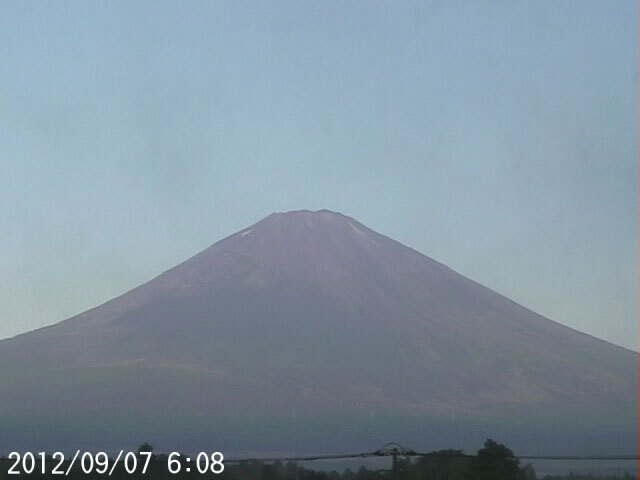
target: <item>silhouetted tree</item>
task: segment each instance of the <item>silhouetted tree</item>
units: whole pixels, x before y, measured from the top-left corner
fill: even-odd
[[[145,441],[138,449],[138,453],[145,452],[153,452],[154,449],[153,446],[146,442]]]
[[[464,480],[468,478],[470,467],[469,458],[463,456],[462,450],[441,450],[427,456],[422,457],[410,466],[410,474],[407,478],[414,479],[445,480]]]
[[[505,446],[489,439],[484,442],[484,448],[478,450],[477,456],[472,459],[469,478],[476,480],[519,480],[522,478],[519,466],[519,461],[514,455],[512,451]]]

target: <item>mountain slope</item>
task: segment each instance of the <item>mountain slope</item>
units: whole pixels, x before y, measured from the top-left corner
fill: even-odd
[[[316,449],[327,445],[350,444],[361,438],[394,434],[415,442],[426,442],[426,435],[412,429],[417,423],[455,438],[473,431],[506,431],[518,438],[543,436],[553,427],[597,440],[602,433],[614,444],[625,445],[636,433],[637,354],[555,323],[458,274],[438,262],[369,229],[349,217],[327,211],[298,211],[272,215],[246,229],[226,238],[147,283],[100,306],[58,324],[0,342],[0,363],[5,380],[0,384],[0,435],[18,442],[84,442],[95,433],[111,442],[137,441],[144,432],[163,442],[193,447],[212,435],[237,449]]]

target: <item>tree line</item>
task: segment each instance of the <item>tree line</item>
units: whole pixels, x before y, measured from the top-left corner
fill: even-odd
[[[531,464],[522,465],[512,451],[504,445],[488,439],[475,455],[466,455],[460,450],[442,450],[414,459],[410,457],[395,457],[389,469],[385,470],[369,469],[363,466],[354,471],[348,468],[341,472],[333,471],[314,471],[293,462],[278,462],[266,463],[258,461],[251,461],[225,464],[223,473],[216,474],[210,473],[200,474],[195,467],[187,471],[186,466],[178,473],[172,473],[167,469],[168,456],[164,454],[154,454],[152,446],[146,443],[138,449],[138,455],[145,453],[149,459],[146,474],[126,472],[123,466],[119,465],[110,475],[96,473],[86,474],[76,466],[65,477],[72,480],[107,478],[122,480],[151,479],[155,480],[216,478],[220,480],[539,480]],[[18,475],[9,474],[9,467],[16,462],[6,458],[0,458],[0,480],[20,478],[58,478],[62,475],[52,475],[50,471],[44,475],[37,470],[28,475],[22,472]],[[588,475],[544,476],[540,480],[637,480],[637,477],[627,473],[622,477],[600,477]]]

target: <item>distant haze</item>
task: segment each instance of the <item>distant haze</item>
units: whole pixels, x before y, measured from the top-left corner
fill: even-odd
[[[345,213],[551,319],[626,347],[637,349],[637,1],[580,1],[554,2],[188,2],[68,2],[64,3],[4,1],[0,24],[0,338],[57,322],[131,289],[219,239],[275,211],[327,208]]]

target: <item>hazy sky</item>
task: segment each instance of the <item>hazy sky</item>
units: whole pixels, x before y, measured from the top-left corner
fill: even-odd
[[[56,322],[126,291],[271,212],[303,208],[337,210],[436,259],[553,320],[630,348],[637,348],[637,1],[382,1],[234,2],[2,2],[0,9],[0,338]]]

